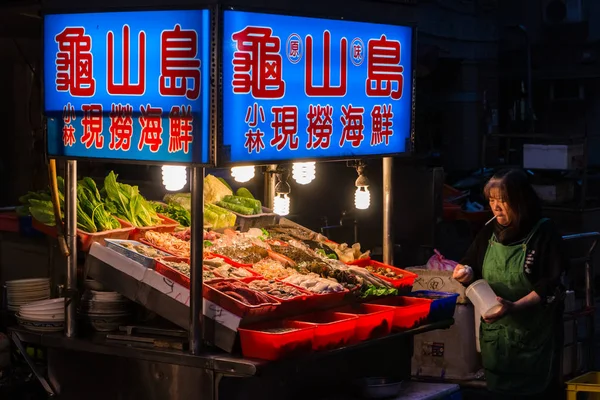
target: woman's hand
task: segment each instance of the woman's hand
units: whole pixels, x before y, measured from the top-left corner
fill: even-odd
[[[496,321],[508,314],[512,312],[515,308],[515,303],[504,299],[500,297],[497,297],[497,301],[501,304],[501,308],[496,312],[483,318],[486,323],[491,323]]]
[[[467,284],[470,283],[473,279],[474,274],[472,269],[471,267],[460,264],[458,264],[455,268],[453,272],[452,278],[456,280],[461,283]]]

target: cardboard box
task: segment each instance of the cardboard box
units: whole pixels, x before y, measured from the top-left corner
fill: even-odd
[[[474,309],[472,305],[457,305],[454,317],[456,322],[449,329],[432,331],[414,336],[414,351],[412,361],[412,375],[449,379],[464,380],[474,379],[481,367],[475,345],[476,341],[474,326]]]
[[[583,167],[584,147],[582,144],[572,145],[553,145],[531,144],[525,144],[523,147],[523,164],[524,168],[535,169],[543,169],[566,170],[574,169]]]
[[[410,267],[405,269],[418,275],[413,285],[413,291],[422,290],[442,291],[452,293],[458,293],[457,304],[469,304],[469,302],[465,295],[465,287],[460,283],[452,278],[452,271],[447,271],[429,270],[422,267]]]

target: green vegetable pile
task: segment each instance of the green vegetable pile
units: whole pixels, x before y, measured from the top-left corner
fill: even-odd
[[[129,222],[136,227],[145,227],[158,225],[162,223],[154,208],[150,204],[139,192],[138,186],[133,186],[117,182],[117,175],[112,171],[105,178],[103,192],[106,195],[104,201],[108,210],[116,216]]]
[[[84,178],[77,183],[77,194],[78,204],[77,209],[78,229],[88,233],[93,233],[121,228],[121,224],[106,208],[99,191],[94,181],[90,178]],[[23,206],[20,207],[19,213],[24,216],[27,210],[30,215],[38,221],[49,226],[55,226],[55,219],[53,207],[49,191],[41,191],[39,192],[30,192],[19,199]],[[62,177],[57,177],[61,213],[64,217],[64,181]]]
[[[219,201],[215,203],[221,207],[243,215],[254,215],[262,213],[262,205],[260,201],[255,199],[247,188],[241,188],[237,190],[236,195],[226,195]]]
[[[191,212],[178,203],[172,202],[166,204],[158,202],[150,202],[153,207],[157,213],[164,215],[178,222],[182,226],[187,227],[191,226]]]

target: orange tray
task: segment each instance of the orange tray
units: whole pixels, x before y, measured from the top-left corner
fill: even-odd
[[[134,227],[134,230],[130,233],[129,240],[138,240],[144,237],[145,233],[146,232],[151,230],[159,232],[167,233],[174,232],[179,225],[177,221],[171,219],[161,214],[157,214],[159,218],[164,222],[159,225],[147,227]]]
[[[128,222],[118,218],[117,219],[121,225],[121,229],[110,230],[93,233],[86,232],[80,229],[77,229],[77,235],[80,241],[81,251],[88,252],[93,243],[99,243],[104,246],[106,245],[105,239],[127,240],[131,233],[135,228]],[[32,219],[32,226],[37,230],[51,237],[57,237],[57,230],[56,226],[49,226],[42,223],[33,218]]]

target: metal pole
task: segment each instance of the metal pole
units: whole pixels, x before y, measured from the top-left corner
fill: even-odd
[[[66,174],[66,187],[65,212],[67,245],[71,254],[67,257],[67,273],[65,311],[65,335],[73,338],[76,334],[76,306],[77,284],[77,161],[73,160],[68,160]]]
[[[199,354],[202,348],[204,323],[203,322],[203,298],[202,294],[203,280],[202,272],[203,250],[203,240],[204,200],[203,195],[204,173],[204,167],[199,167],[195,166],[191,168],[191,184],[192,212],[191,230],[190,289],[190,318],[189,341],[191,353],[195,355]]]
[[[272,210],[274,206],[273,202],[274,202],[275,189],[276,183],[276,176],[275,172],[277,169],[277,164],[273,164],[267,166],[264,178],[264,203],[266,207]]]
[[[383,160],[383,262],[389,265],[393,265],[394,259],[394,248],[392,227],[393,225],[393,202],[392,181],[393,161],[393,157],[384,157]]]

